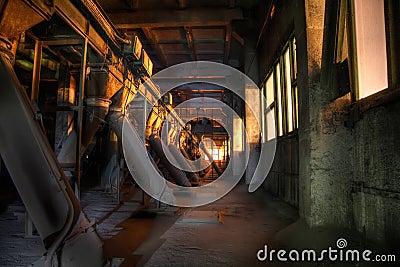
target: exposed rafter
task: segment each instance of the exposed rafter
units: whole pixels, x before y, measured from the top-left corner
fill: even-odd
[[[185,9],[187,6],[187,1],[185,0],[178,0],[177,3],[178,1],[178,5],[179,9]]]
[[[186,37],[188,46],[190,51],[191,59],[192,61],[196,61],[197,59],[197,57],[193,40],[193,36],[191,27],[185,27]]]
[[[235,8],[236,4],[236,0],[227,0],[228,2],[228,7],[231,8]]]
[[[160,27],[178,27],[187,26],[187,27],[200,26],[204,27],[211,26],[224,26],[230,24],[232,20],[243,20],[243,11],[239,8],[230,9],[222,8],[191,8],[193,9],[175,10],[156,9],[154,10],[145,10],[133,13],[131,12],[108,13],[109,17],[117,28],[126,28],[130,29],[134,28],[153,27],[155,28]]]
[[[244,46],[245,42],[243,38],[235,31],[232,31],[232,37],[236,40],[243,46]]]
[[[128,5],[130,9],[135,10],[137,10],[139,7],[139,0],[125,0],[125,1]]]
[[[228,64],[229,57],[230,53],[231,46],[232,32],[232,28],[231,24],[226,25],[225,38],[224,57],[224,64]]]
[[[157,58],[163,67],[167,67],[168,66],[168,62],[160,46],[156,37],[152,31],[153,30],[149,27],[143,27],[142,30],[148,40],[151,44],[156,54]]]

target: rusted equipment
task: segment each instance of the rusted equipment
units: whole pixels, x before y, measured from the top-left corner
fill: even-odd
[[[169,150],[180,165],[186,170],[192,170],[194,171],[185,171],[187,177],[193,185],[194,184],[198,185],[200,179],[197,174],[194,170],[194,166],[188,162],[180,152],[175,145],[171,144],[168,145]]]
[[[90,224],[72,190],[52,150],[37,121],[34,120],[33,111],[27,95],[21,87],[11,66],[10,57],[4,53],[0,53],[0,78],[2,82],[0,90],[0,153],[29,214],[37,229],[47,249],[47,254],[43,264],[51,266],[57,250],[61,250],[62,258],[61,266],[71,266],[65,261],[75,257],[74,264],[96,266],[103,266],[102,243],[94,229]],[[74,255],[85,246],[86,255],[79,257]],[[81,229],[85,229],[85,233],[80,233]]]
[[[178,185],[187,187],[191,187],[191,184],[186,175],[183,171],[179,169],[170,163],[163,149],[162,140],[156,135],[151,135],[149,138],[149,143],[154,150],[157,154],[160,159],[162,164],[165,166],[172,177]],[[172,154],[168,156],[172,157]],[[167,150],[166,151],[168,154]]]

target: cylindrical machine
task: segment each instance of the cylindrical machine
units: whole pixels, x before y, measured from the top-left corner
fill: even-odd
[[[91,70],[90,77],[86,84],[86,91],[85,89],[87,110],[86,115],[84,118],[84,128],[82,140],[82,145],[87,147],[92,140],[99,128],[102,122],[104,122],[107,115],[109,111],[109,107],[111,103],[110,98],[120,89],[122,85],[110,74],[105,70]]]
[[[191,184],[186,175],[183,171],[177,168],[169,162],[169,161],[163,149],[162,145],[162,141],[159,137],[155,135],[151,135],[149,138],[149,143],[154,150],[157,154],[160,159],[162,164],[166,167],[168,171],[178,185],[187,187],[191,187]],[[168,155],[171,156],[172,158],[172,155]]]

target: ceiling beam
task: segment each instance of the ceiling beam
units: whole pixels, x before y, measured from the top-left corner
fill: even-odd
[[[165,55],[162,50],[155,35],[150,27],[143,27],[142,30],[148,40],[151,44],[156,54],[157,58],[163,67],[167,67],[168,66],[168,62]]]
[[[125,0],[126,4],[128,5],[130,9],[135,10],[137,10],[139,7],[139,0]]]
[[[228,60],[229,60],[231,46],[232,34],[232,28],[231,24],[229,24],[226,26],[225,35],[225,39],[224,56],[224,61],[223,59],[224,64],[228,64]]]
[[[232,37],[236,40],[243,46],[244,46],[245,42],[243,38],[235,31],[232,31]]]
[[[116,27],[120,29],[127,29],[149,27],[155,28],[170,27],[176,27],[189,26],[187,27],[201,26],[205,27],[210,26],[226,26],[233,20],[243,20],[243,14],[242,9],[238,8],[231,9],[223,8],[189,8],[182,10],[168,10],[164,9],[146,10],[138,12],[111,12],[107,14]]]
[[[187,6],[187,1],[185,0],[178,0],[178,5],[179,9],[185,9]]]
[[[202,50],[196,51],[196,55],[224,55],[224,51],[220,50]],[[163,54],[168,55],[191,55],[191,52],[182,50],[172,51],[174,50],[168,50],[163,52],[165,53]]]
[[[193,40],[193,36],[191,27],[185,27],[186,37],[187,42],[190,52],[192,62],[193,61],[197,61],[197,57]]]

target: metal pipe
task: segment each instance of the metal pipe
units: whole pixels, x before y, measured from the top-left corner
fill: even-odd
[[[178,185],[187,187],[191,187],[191,184],[183,171],[179,169],[170,163],[166,155],[165,154],[166,151],[163,150],[162,145],[162,141],[159,137],[155,135],[151,135],[149,138],[149,143],[150,145],[154,150],[156,152],[162,163],[165,166],[172,177]]]
[[[176,146],[172,144],[169,144],[168,147],[170,151],[179,164],[186,170],[192,170],[191,172],[187,171],[185,172],[187,177],[190,181],[190,182],[194,184],[198,184],[200,179],[196,172],[193,170],[195,169],[193,165],[186,160],[185,159]]]
[[[38,40],[35,41],[34,59],[33,74],[32,78],[32,82],[31,101],[34,102],[38,103],[39,94],[40,74],[41,70],[42,50],[42,42]]]

